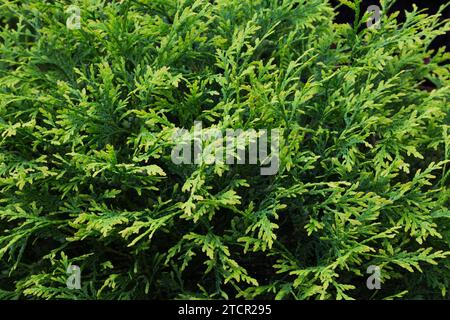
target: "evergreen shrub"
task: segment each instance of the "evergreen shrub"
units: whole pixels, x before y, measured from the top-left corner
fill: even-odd
[[[391,8],[393,1],[382,0],[380,28],[367,28],[369,14],[360,10],[361,0],[340,0],[355,12],[354,24],[336,24],[336,9],[327,0],[166,0],[80,1],[3,0],[0,5],[0,298],[5,299],[193,299],[412,299],[449,298],[450,270],[449,169],[450,165],[449,54],[445,49],[430,50],[432,40],[450,30],[449,20],[442,17],[443,6],[436,15],[414,8],[402,22]],[[171,157],[177,127],[193,131],[195,121],[201,121],[204,128],[253,130],[280,129],[279,171],[274,175],[260,175],[260,166],[249,164],[174,164]],[[368,267],[379,266],[382,288],[370,291],[366,285]],[[80,266],[81,290],[66,286],[69,266]],[[74,11],[66,11],[71,4],[80,8],[80,28],[69,28]]]

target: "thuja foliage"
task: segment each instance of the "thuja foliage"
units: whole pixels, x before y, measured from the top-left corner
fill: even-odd
[[[382,0],[380,29],[365,27],[369,15],[360,9],[360,0],[340,2],[355,11],[354,24],[336,24],[336,9],[326,0],[165,0],[81,1],[3,0],[0,7],[0,297],[4,299],[162,299],[182,298],[335,299],[449,298],[450,272],[449,169],[450,165],[449,52],[428,49],[433,39],[449,30],[450,22],[442,18],[442,9],[434,16],[414,8],[402,22],[390,8],[394,2]],[[260,176],[260,166],[222,164],[176,165],[170,160],[175,128],[193,129],[195,121],[202,121],[204,127],[222,129],[281,129],[280,166],[277,175]],[[366,269],[372,265],[381,269],[381,290],[368,290]],[[81,290],[66,287],[69,265],[81,267]],[[68,5],[80,7],[80,29],[66,28]]]

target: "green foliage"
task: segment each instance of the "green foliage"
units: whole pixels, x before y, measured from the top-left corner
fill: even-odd
[[[96,299],[195,298],[338,299],[449,298],[450,277],[449,164],[450,154],[449,53],[427,49],[433,39],[449,30],[450,22],[414,9],[401,24],[389,9],[393,1],[382,1],[381,29],[367,29],[357,1],[340,1],[356,10],[355,25],[334,23],[335,11],[326,0],[125,0],[121,1],[81,0],[76,3],[81,8],[81,29],[66,29],[69,1],[3,0],[0,6],[0,297],[4,299],[27,298]],[[174,165],[170,156],[174,143],[172,134],[177,127],[193,130],[194,120],[218,129],[281,129],[280,168],[275,176],[261,176],[256,165]],[[371,291],[366,288],[366,268],[372,264],[381,267],[381,290]],[[66,269],[71,264],[81,266],[81,291],[66,288]]]

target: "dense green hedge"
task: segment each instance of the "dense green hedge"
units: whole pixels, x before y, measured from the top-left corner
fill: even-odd
[[[450,154],[449,53],[427,49],[433,39],[449,30],[449,21],[414,10],[400,23],[389,9],[392,1],[382,1],[381,28],[368,29],[358,1],[341,1],[355,10],[356,24],[334,24],[335,10],[326,0],[126,0],[120,1],[80,0],[81,29],[67,29],[69,1],[3,0],[0,5],[0,288],[1,298],[125,299],[166,298],[251,298],[286,299],[449,298],[450,264],[449,158]],[[175,128],[193,129],[194,121],[201,121],[204,127],[224,129],[281,129],[280,166],[276,175],[260,176],[258,165],[176,165],[170,160]],[[382,281],[380,291],[366,288],[368,266],[380,266]],[[68,265],[81,267],[81,290],[66,287]]]

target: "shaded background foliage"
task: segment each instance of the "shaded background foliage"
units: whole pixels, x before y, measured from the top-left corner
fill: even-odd
[[[449,54],[434,40],[449,31],[449,20],[415,11],[396,19],[393,1],[385,1],[381,30],[367,30],[362,12],[351,24],[341,22],[332,4],[325,0],[183,1],[168,0],[80,1],[82,29],[69,31],[65,26],[69,1],[7,1],[0,4],[0,298],[112,299],[185,298],[351,299],[384,298],[448,298],[449,271],[449,103]],[[257,165],[173,165],[170,155],[177,126],[191,130],[196,119],[212,129],[283,129],[278,175],[261,177]],[[382,289],[374,292],[366,289],[366,268],[372,264],[382,267]],[[82,272],[82,290],[66,288],[68,265],[80,265]],[[344,1],[344,15],[359,9],[359,2]]]
[[[397,0],[393,5],[391,11],[399,11],[399,20],[404,21],[406,11],[411,11],[414,5],[421,9],[425,9],[427,13],[434,14],[438,11],[440,7],[447,4],[447,0],[438,0],[434,1],[422,0]],[[334,20],[339,23],[353,23],[354,19],[354,14],[352,10],[345,6],[339,6],[339,0],[334,0],[329,2],[335,7],[337,7],[337,15]],[[445,35],[440,36],[435,39],[430,46],[430,48],[437,49],[446,46],[449,51],[448,45],[450,42],[450,33],[448,30]],[[362,10],[366,10],[369,5],[375,4],[379,5],[378,1],[363,1],[361,3]],[[450,9],[447,5],[443,12],[442,18],[450,18]]]

